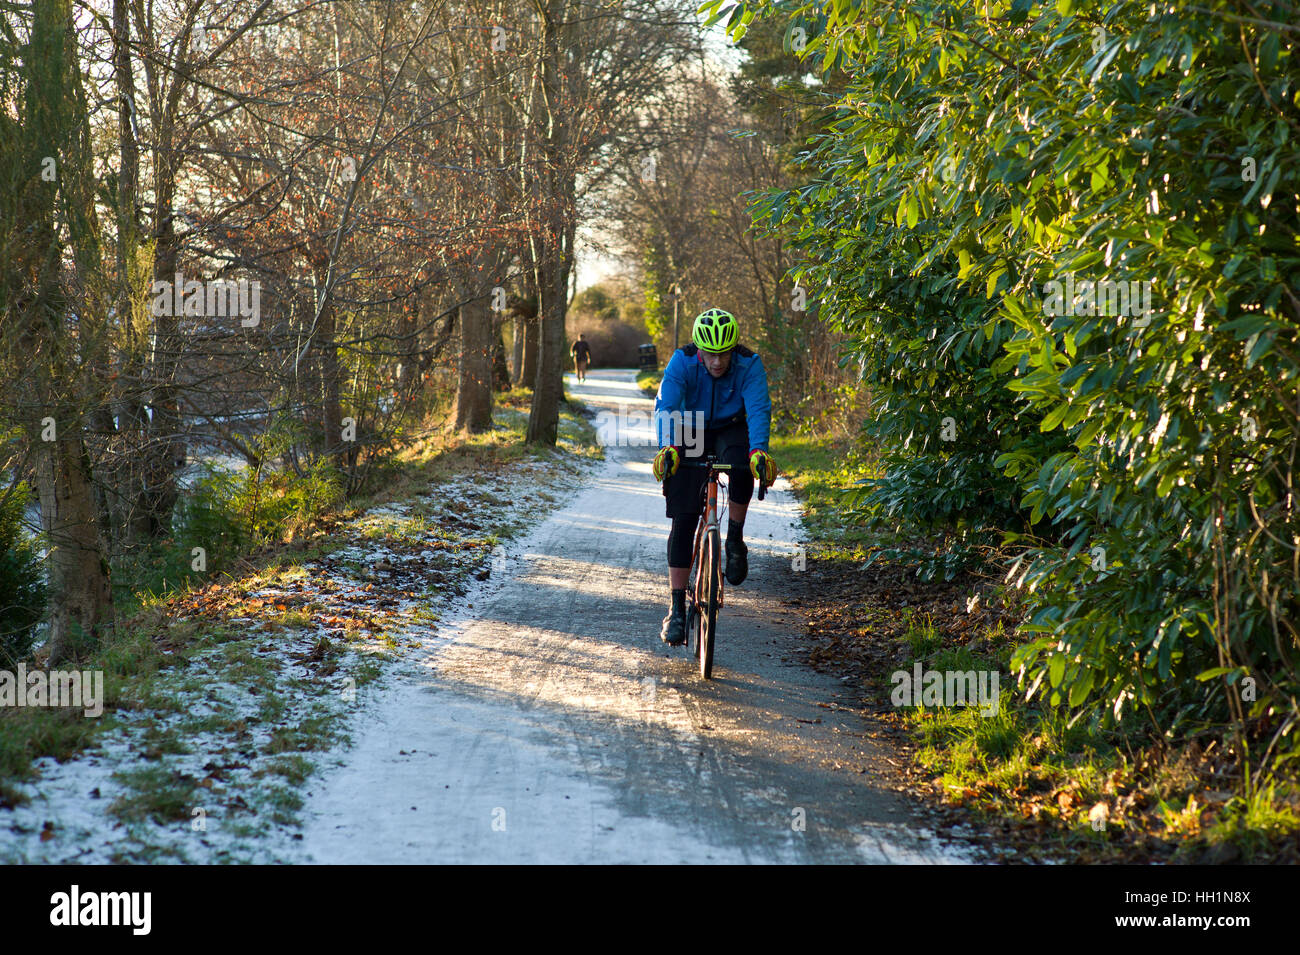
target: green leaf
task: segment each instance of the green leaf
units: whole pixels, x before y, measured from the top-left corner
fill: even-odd
[[[1272,73],[1276,67],[1280,46],[1280,34],[1276,29],[1268,32],[1261,46],[1258,61],[1258,66],[1261,73]]]
[[[1094,680],[1094,672],[1089,669],[1083,669],[1070,687],[1068,699],[1070,707],[1079,706],[1085,701],[1092,688]]]
[[[964,279],[968,274],[973,266],[972,258],[969,252],[964,249],[958,250],[958,260],[959,264],[958,279]]]
[[[1161,477],[1157,484],[1156,491],[1158,497],[1163,498],[1167,496],[1177,480],[1177,474],[1171,470],[1164,473]]]
[[[1068,403],[1062,402],[1052,409],[1042,421],[1040,425],[1040,431],[1045,432],[1051,431],[1057,427],[1063,420],[1070,407]]]
[[[1007,272],[1007,268],[999,268],[989,275],[986,285],[986,298],[992,298],[996,289],[998,281]]]
[[[1099,417],[1087,423],[1082,430],[1075,442],[1076,446],[1082,449],[1091,443],[1100,431],[1104,423]]]
[[[1203,671],[1196,675],[1195,679],[1199,681],[1204,682],[1231,673],[1240,671],[1244,669],[1239,667],[1217,667]]]

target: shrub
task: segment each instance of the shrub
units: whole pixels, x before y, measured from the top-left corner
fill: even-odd
[[[1300,164],[1295,105],[1300,72],[1287,3],[1210,0],[1198,5],[1006,3],[941,0],[781,4],[760,0],[731,12],[733,30],[763,9],[805,29],[809,63],[851,77],[833,119],[804,156],[812,182],[762,197],[756,215],[785,229],[809,261],[796,271],[819,296],[822,317],[847,332],[878,399],[865,434],[879,445],[889,472],[861,495],[878,516],[913,522],[1006,526],[1026,551],[1010,569],[1027,594],[1029,639],[1013,660],[1034,694],[1110,721],[1144,713],[1166,731],[1190,719],[1226,720],[1261,733],[1273,755],[1296,744],[1300,583],[1294,465],[1300,446],[1296,391],[1300,383],[1300,216],[1292,173]],[[935,422],[952,416],[958,438],[944,447]]]
[[[19,484],[13,491],[0,497],[0,666],[9,666],[29,654],[34,639],[36,626],[43,618],[46,602],[46,590],[40,554],[22,529],[22,518],[31,496],[26,484]]]

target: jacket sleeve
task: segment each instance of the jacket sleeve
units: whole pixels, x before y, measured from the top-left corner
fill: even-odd
[[[766,373],[761,357],[755,355],[746,375],[742,396],[748,421],[750,449],[769,451],[769,443],[771,420],[771,404]]]
[[[674,352],[664,372],[655,403],[655,428],[659,447],[678,446],[684,444],[684,437],[680,432],[681,412],[684,408],[686,389],[686,356],[680,349]],[[676,429],[670,427],[674,421],[679,422]]]

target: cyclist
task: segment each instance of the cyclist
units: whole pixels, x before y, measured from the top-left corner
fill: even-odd
[[[770,486],[777,472],[768,448],[771,406],[765,370],[760,356],[738,343],[739,327],[732,313],[710,307],[697,316],[692,326],[692,343],[675,351],[666,368],[656,400],[655,417],[659,448],[651,468],[656,481],[665,481],[666,515],[672,522],[667,548],[671,604],[661,632],[662,641],[676,646],[685,642],[685,589],[688,583],[695,531],[703,506],[702,494],[707,468],[679,468],[690,442],[696,458],[711,450],[732,469],[728,472],[729,517],[725,545],[725,579],[737,586],[747,577],[747,548],[743,540],[743,528],[756,477]],[[703,423],[703,441],[688,442],[691,421]]]
[[[590,361],[590,346],[585,340],[585,335],[580,333],[577,341],[572,344],[571,351],[575,365],[575,373],[579,382],[585,381],[586,371]]]

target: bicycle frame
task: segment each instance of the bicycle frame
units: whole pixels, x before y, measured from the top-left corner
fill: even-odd
[[[709,529],[720,527],[721,515],[726,512],[727,503],[724,495],[719,506],[720,489],[726,486],[718,483],[718,476],[731,470],[731,465],[719,463],[713,455],[707,455],[703,461],[695,462],[683,462],[682,466],[705,467],[709,469],[704,488],[705,505],[698,523],[693,546],[691,567],[696,573],[696,582],[699,578],[699,569],[705,537]],[[718,607],[724,606],[725,576],[720,575],[718,583]],[[694,585],[690,589],[694,600]]]

